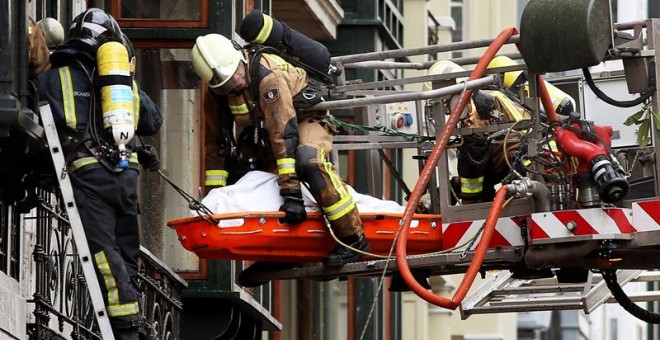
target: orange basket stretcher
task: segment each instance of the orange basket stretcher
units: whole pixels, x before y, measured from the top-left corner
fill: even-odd
[[[291,225],[278,222],[280,217],[284,217],[284,212],[276,212],[245,212],[209,215],[214,219],[220,221],[229,220],[241,225],[231,226],[220,226],[201,216],[176,219],[168,222],[168,226],[177,232],[179,240],[185,249],[195,253],[201,258],[259,261],[302,262],[321,262],[324,255],[337,245],[326,226],[325,220],[320,212],[309,212],[307,220],[299,225]],[[407,251],[409,255],[429,253],[442,250],[442,224],[440,215],[422,214],[415,214],[408,233]],[[398,213],[361,213],[366,236],[371,246],[371,253],[381,255],[388,254],[399,226],[402,214]]]

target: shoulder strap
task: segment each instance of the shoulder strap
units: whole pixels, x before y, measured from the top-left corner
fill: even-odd
[[[269,46],[251,44],[246,46],[251,53],[260,54],[267,53],[276,55],[280,57],[294,66],[304,69],[308,74],[308,75],[317,79],[327,86],[332,87],[335,85],[334,80],[327,74],[309,65],[279,49]]]

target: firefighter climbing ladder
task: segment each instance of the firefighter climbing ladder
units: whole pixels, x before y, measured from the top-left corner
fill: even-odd
[[[72,233],[89,293],[92,305],[102,338],[106,340],[114,339],[108,315],[106,311],[99,283],[96,275],[86,237],[74,198],[73,190],[68,175],[64,158],[59,140],[57,131],[50,107],[47,103],[41,103],[39,109],[54,167],[69,219]]]

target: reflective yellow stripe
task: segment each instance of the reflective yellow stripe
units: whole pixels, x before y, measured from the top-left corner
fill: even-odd
[[[258,35],[251,43],[256,44],[262,44],[266,41],[270,34],[273,26],[273,20],[270,16],[263,13],[262,14],[264,23]]]
[[[283,159],[279,159],[276,161],[278,168],[278,174],[280,175],[291,174],[295,174],[295,159],[293,158],[281,158]]]
[[[478,193],[482,192],[483,186],[483,181],[484,177],[482,176],[483,177],[473,178],[467,178],[461,177],[461,192],[463,193],[467,193],[471,194]]]
[[[351,211],[355,208],[355,203],[350,195],[342,198],[341,200],[329,207],[323,207],[323,210],[328,220],[333,221],[338,219],[342,217]]]
[[[137,314],[139,314],[139,306],[137,301],[124,304],[121,304],[119,298],[119,292],[116,283],[116,281],[112,273],[104,251],[102,251],[94,255],[97,267],[102,277],[108,293],[108,306],[107,310],[110,317],[116,317]]]
[[[285,71],[288,71],[290,67],[294,67],[291,64],[279,56],[274,54],[263,54],[263,56],[275,63],[278,69]],[[302,71],[302,69],[295,67],[294,69],[298,72]]]
[[[139,91],[137,83],[133,80],[133,101],[134,121],[134,125],[136,128],[138,127],[140,111],[140,100]]]
[[[91,156],[87,157],[82,157],[75,160],[70,164],[69,169],[71,172],[76,171],[86,166],[92,164],[97,163],[100,161],[96,158]],[[138,162],[138,158],[136,153],[131,153],[129,157],[129,162],[136,166],[137,167]]]
[[[90,164],[97,163],[98,163],[98,159],[94,157],[84,157],[77,159],[72,162],[70,167],[70,171],[75,171],[81,168]]]
[[[109,317],[118,317],[122,316],[139,314],[140,312],[138,302],[132,302],[125,304],[109,305],[107,309]]]
[[[63,105],[66,125],[72,129],[76,131],[77,122],[75,108],[74,88],[73,87],[72,80],[69,67],[63,67],[59,69],[59,73],[61,85],[63,100]]]
[[[228,178],[228,172],[224,170],[206,170],[205,173],[205,185],[208,186],[226,186],[227,176]]]
[[[234,115],[238,115],[245,114],[249,113],[249,110],[246,104],[244,102],[243,104],[235,105],[229,105],[230,107],[231,113]]]
[[[94,255],[97,267],[103,279],[105,286],[107,290],[108,306],[117,305],[120,303],[119,298],[119,293],[117,288],[115,279],[112,273],[104,251],[100,251]]]
[[[335,170],[334,165],[326,160],[325,154],[325,150],[321,149],[318,154],[318,161],[324,165],[325,170],[329,177],[331,181],[333,186],[341,197],[349,196],[349,194],[342,180],[339,176]]]
[[[512,115],[515,121],[519,121],[523,119],[524,119],[518,109],[511,100],[502,93],[498,91],[491,91],[490,93],[494,98],[499,100],[504,106],[507,111]]]

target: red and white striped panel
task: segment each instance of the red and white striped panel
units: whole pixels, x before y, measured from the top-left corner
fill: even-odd
[[[660,230],[660,201],[654,200],[655,201],[650,201],[633,203],[632,209],[633,213],[633,224],[638,231],[653,231]]]
[[[605,235],[630,234],[639,231],[637,228],[633,227],[632,218],[633,209],[619,208],[593,208],[591,209],[557,211],[542,213],[536,213],[531,215],[530,233],[532,240],[532,245],[534,240],[543,240],[557,238],[563,238],[590,235]],[[571,227],[575,228],[572,232],[568,229]]]
[[[476,220],[474,221],[443,223],[443,249],[449,249],[462,244],[461,250],[479,230],[486,220]],[[524,241],[521,235],[520,224],[516,218],[507,217],[505,218],[499,218],[489,246],[490,248],[499,247],[519,246],[524,245]],[[481,233],[472,248],[473,250],[481,239]]]

